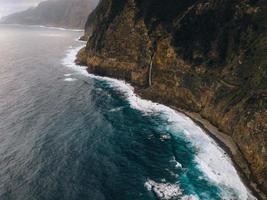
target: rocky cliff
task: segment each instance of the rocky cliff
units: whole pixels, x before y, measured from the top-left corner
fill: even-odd
[[[78,62],[89,66],[88,71],[101,75],[110,76],[127,80],[136,86],[143,97],[159,102],[198,113],[226,134],[232,137],[242,155],[233,155],[233,159],[248,179],[257,184],[253,189],[260,190],[264,199],[263,193],[267,194],[267,42],[267,4],[265,0],[170,0],[166,1],[158,0],[102,0],[95,11],[93,17],[89,17],[87,24],[94,29],[85,49],[81,50],[78,56]]]
[[[84,28],[85,24],[87,20],[87,17],[92,11],[95,8],[98,1],[94,0],[49,0],[40,3],[36,8],[31,8],[25,11],[13,14],[4,18],[2,23],[15,24],[39,25],[54,26],[70,28]]]

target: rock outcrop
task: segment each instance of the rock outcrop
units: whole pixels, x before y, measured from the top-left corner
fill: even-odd
[[[226,134],[230,135],[238,147],[245,161],[241,161],[240,156],[233,156],[234,160],[248,179],[257,183],[257,188],[267,195],[267,42],[267,3],[263,0],[172,0],[165,1],[158,0],[101,0],[93,16],[89,18],[87,25],[92,27],[92,34],[86,47],[79,52],[78,62],[88,66],[89,71],[101,75],[110,76],[127,80],[136,86],[143,97],[198,113]]]
[[[94,10],[98,1],[94,0],[49,0],[40,3],[36,8],[31,8],[25,11],[13,14],[4,18],[1,23],[14,24],[40,25],[50,26],[54,26],[70,28],[84,28],[87,20],[88,15]]]

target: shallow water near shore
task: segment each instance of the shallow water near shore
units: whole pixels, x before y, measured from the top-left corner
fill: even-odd
[[[141,99],[135,95],[131,86],[121,81],[109,78],[98,77],[87,73],[85,68],[74,64],[75,54],[85,44],[75,40],[81,33],[73,31],[39,27],[32,27],[10,26],[0,26],[0,78],[1,82],[0,91],[0,199],[6,200],[35,199],[53,200],[64,199],[121,200],[178,199],[207,199],[212,200],[229,199],[255,199],[241,181],[229,158],[217,144],[187,117],[165,106]]]

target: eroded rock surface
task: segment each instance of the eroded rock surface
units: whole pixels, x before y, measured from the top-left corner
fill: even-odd
[[[78,62],[89,66],[89,71],[102,75],[124,79],[139,87],[139,93],[146,98],[199,113],[226,134],[230,135],[238,146],[247,163],[241,162],[238,156],[234,156],[234,160],[240,167],[248,179],[256,181],[260,190],[267,194],[267,62],[267,2],[262,0],[170,0],[166,1],[158,0],[102,0],[92,16],[88,20],[87,25],[93,28],[92,34],[85,49],[81,50],[78,56]],[[149,73],[151,69],[151,85],[149,87]]]

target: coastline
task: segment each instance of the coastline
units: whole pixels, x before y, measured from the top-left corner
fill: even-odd
[[[27,24],[29,25],[25,24],[26,25],[22,24],[13,24],[1,23],[0,21],[0,25],[16,26],[20,26],[24,27],[26,26],[38,28],[51,29],[63,31],[69,31],[78,32],[82,32],[85,30],[76,28],[61,27],[59,26],[60,27],[54,26],[38,25],[31,25]]]
[[[171,107],[174,109],[178,112],[179,112],[185,115],[195,122],[200,128],[204,130],[204,132],[210,136],[230,157],[232,162],[238,173],[241,179],[244,184],[258,200],[263,200],[267,198],[264,193],[261,192],[258,188],[257,183],[253,181],[254,177],[253,176],[251,181],[245,175],[245,173],[237,163],[237,160],[241,161],[248,168],[248,164],[238,147],[230,136],[220,131],[216,126],[212,125],[209,121],[205,119],[198,113],[191,112],[181,109],[175,107]]]
[[[76,66],[81,66],[81,65],[85,66],[87,73],[102,77],[113,78],[116,80],[124,81],[132,86],[135,94],[145,100],[147,100],[164,105],[172,109],[179,114],[181,114],[191,119],[198,127],[202,129],[204,133],[210,137],[229,157],[233,166],[235,169],[240,179],[244,185],[251,194],[258,199],[261,200],[267,199],[266,198],[265,194],[260,191],[256,182],[250,172],[249,165],[242,154],[237,145],[230,136],[220,131],[217,127],[213,125],[207,120],[202,117],[199,113],[195,113],[184,110],[169,104],[159,99],[154,99],[146,95],[143,90],[145,88],[140,88],[140,87],[128,81],[126,81],[120,77],[117,77],[113,75],[108,75],[96,72],[90,69],[90,66],[84,65],[77,60],[76,61]],[[246,174],[248,174],[251,179],[247,178]]]
[[[150,100],[157,103],[161,103],[171,108],[177,112],[182,114],[189,118],[209,136],[216,142],[219,147],[221,147],[230,158],[241,180],[251,193],[259,200],[266,200],[267,196],[257,187],[259,187],[254,177],[250,174],[251,179],[247,179],[246,173],[250,173],[249,165],[236,143],[233,141],[232,137],[221,131],[215,126],[206,119],[202,117],[199,113],[187,111],[187,110],[171,105],[166,104],[166,102],[161,102],[156,99],[150,99],[146,96],[143,93],[138,86],[133,86],[137,95],[145,99]]]
[[[82,32],[85,30],[81,29],[74,28],[62,27],[52,26],[38,25],[32,25],[34,26],[41,27],[39,28],[53,29],[65,31],[71,31],[78,32]]]
[[[107,77],[110,78],[114,78],[121,81],[124,81],[129,84],[134,88],[134,92],[140,97],[145,100],[148,100],[153,102],[162,104],[172,109],[178,113],[183,115],[189,118],[199,127],[210,137],[214,140],[219,147],[223,149],[223,150],[229,157],[241,180],[245,186],[251,193],[255,197],[259,200],[264,200],[267,198],[264,193],[263,193],[258,189],[258,185],[254,179],[251,175],[251,179],[248,179],[245,174],[247,173],[242,169],[250,170],[247,162],[236,144],[231,137],[224,133],[219,130],[216,126],[212,125],[209,121],[205,119],[198,113],[191,112],[159,101],[152,98],[147,98],[141,91],[139,87],[129,82],[119,78],[107,76],[102,75],[91,71],[87,65],[86,67],[88,74],[93,74],[97,76]],[[242,166],[241,168],[240,163]]]

